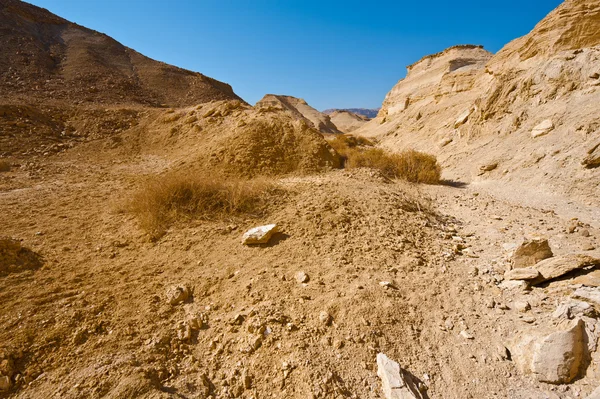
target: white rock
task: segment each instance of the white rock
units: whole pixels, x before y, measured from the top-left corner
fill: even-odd
[[[466,339],[470,340],[474,339],[474,335],[473,337],[471,334],[464,330],[463,329],[460,333],[461,336]]]
[[[586,354],[587,350],[584,340],[584,322],[580,319],[575,322],[568,330],[552,333],[536,344],[532,365],[532,370],[538,380],[542,382],[546,382],[556,384],[562,384],[571,382],[577,375],[581,364]]]
[[[592,303],[600,307],[600,288],[580,287],[571,295],[575,298],[582,299]]]
[[[554,129],[554,125],[552,121],[548,119],[542,122],[533,128],[532,132],[531,133],[532,138],[535,138],[543,136],[547,134]]]
[[[276,223],[267,225],[256,227],[249,230],[243,235],[242,240],[242,244],[246,245],[267,244],[271,238],[278,230]]]
[[[500,282],[499,287],[504,290],[518,290],[523,291],[528,289],[530,285],[526,282],[522,280],[505,280],[505,281]]]
[[[468,109],[459,115],[454,124],[454,127],[455,129],[466,123],[472,111],[472,109]]]
[[[385,399],[422,399],[423,397],[411,376],[403,370],[400,367],[398,363],[390,359],[384,353],[379,353],[377,356],[377,363],[378,367],[377,374],[381,380]]]
[[[308,282],[310,278],[309,277],[305,272],[301,271],[300,271],[296,273],[295,277],[298,283],[303,284],[301,283],[306,283]]]

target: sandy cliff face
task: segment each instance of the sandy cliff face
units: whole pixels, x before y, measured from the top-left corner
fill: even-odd
[[[533,184],[542,190],[555,193],[575,192],[593,202],[598,194],[598,185],[589,183],[600,178],[600,170],[582,164],[600,141],[600,118],[596,105],[600,100],[600,5],[594,1],[572,0],[566,1],[536,26],[531,33],[510,43],[493,57],[482,48],[461,46],[424,59],[408,67],[409,73],[387,95],[378,118],[359,130],[358,134],[379,137],[384,145],[395,150],[412,147],[434,153],[439,156],[445,167],[449,178],[464,181],[499,180]]]
[[[306,121],[310,126],[318,130],[322,133],[330,133],[337,134],[341,132],[331,121],[329,116],[311,107],[305,100],[290,96],[267,94],[255,105],[255,109],[263,110],[284,111],[293,116],[294,119]]]

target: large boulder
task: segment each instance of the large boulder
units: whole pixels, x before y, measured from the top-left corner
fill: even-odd
[[[580,372],[588,351],[585,341],[585,322],[581,319],[569,321],[561,330],[549,333],[534,329],[531,333],[519,336],[513,343],[508,345],[516,365],[521,373],[533,375],[538,381],[556,384],[570,383]]]

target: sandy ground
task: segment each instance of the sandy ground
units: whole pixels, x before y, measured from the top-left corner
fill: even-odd
[[[518,373],[513,362],[506,359],[506,343],[523,330],[545,324],[560,299],[571,293],[576,283],[570,278],[522,293],[499,288],[512,249],[526,236],[547,235],[556,255],[597,247],[597,210],[553,198],[532,207],[527,198],[488,184],[445,186],[414,186],[388,181],[370,170],[342,171],[280,180],[287,193],[276,203],[270,218],[187,223],[175,227],[159,242],[152,244],[121,205],[145,177],[165,170],[170,163],[156,155],[117,159],[110,152],[91,161],[85,147],[78,152],[24,163],[1,176],[0,208],[4,235],[22,240],[22,244],[44,257],[41,269],[0,276],[2,356],[12,368],[14,387],[1,397],[184,397],[188,398],[267,397],[382,397],[374,356],[383,351],[422,381],[431,397],[461,398],[476,397],[575,397],[590,393],[598,379],[595,361],[587,369],[587,376],[566,387],[541,384]],[[283,233],[272,246],[247,249],[239,243],[245,229],[268,222],[280,223]],[[194,294],[186,303],[170,306],[165,293],[173,285],[189,286]],[[582,227],[589,223],[590,237],[565,232],[571,216],[579,215]],[[203,327],[182,338],[189,318],[202,320]],[[527,300],[533,308],[524,314],[512,308],[513,301]],[[310,277],[304,285],[295,279],[300,270]],[[324,323],[319,316],[323,311],[330,315]]]

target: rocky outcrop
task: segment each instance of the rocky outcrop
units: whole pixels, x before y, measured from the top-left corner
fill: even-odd
[[[342,133],[331,120],[329,116],[320,112],[308,105],[305,100],[289,96],[282,95],[266,94],[260,101],[256,103],[255,107],[259,112],[280,111],[284,111],[292,115],[295,119],[305,121],[313,128],[323,133],[337,134]]]
[[[567,0],[535,27],[531,33],[508,44],[495,56],[476,46],[458,46],[425,58],[408,67],[408,74],[387,95],[378,117],[354,133],[377,138],[383,146],[396,151],[412,148],[434,153],[442,163],[447,178],[466,182],[491,179],[543,187],[554,193],[564,194],[575,191],[587,201],[598,201],[599,187],[587,182],[600,179],[599,158],[597,148],[600,132],[596,105],[600,100],[600,3],[590,0]],[[489,164],[491,160],[503,166],[489,173],[481,173],[476,165]]]

